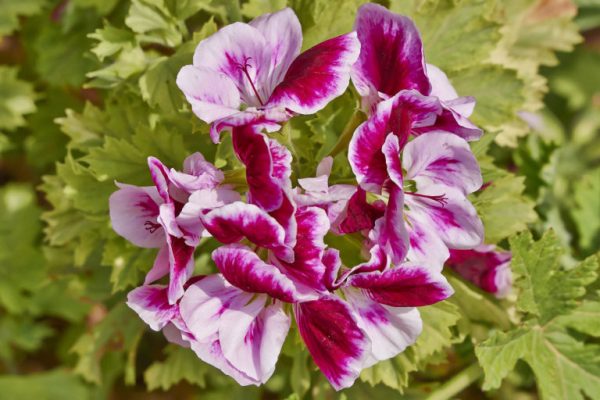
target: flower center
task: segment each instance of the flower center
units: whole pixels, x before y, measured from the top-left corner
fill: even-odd
[[[146,230],[151,234],[152,234],[161,227],[161,225],[148,220],[144,223],[145,230]]]
[[[447,204],[447,199],[444,194],[436,195],[427,195],[421,194],[414,192],[405,192],[405,194],[417,197],[425,198],[433,200],[437,202],[444,208]]]
[[[253,91],[255,95],[261,106],[265,106],[252,80],[248,71],[249,68],[252,68],[252,66],[249,62],[251,59],[251,57],[247,57],[246,59],[245,57],[243,64],[238,62],[237,66],[244,74],[248,80]]]

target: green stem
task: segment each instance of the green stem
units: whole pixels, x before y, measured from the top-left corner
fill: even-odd
[[[341,152],[346,149],[352,137],[354,132],[359,125],[364,121],[364,114],[357,108],[344,128],[336,144],[329,154],[329,156],[334,157]]]
[[[477,363],[475,363],[460,372],[448,381],[442,385],[427,397],[426,400],[446,400],[450,399],[468,387],[483,375],[483,371]]]

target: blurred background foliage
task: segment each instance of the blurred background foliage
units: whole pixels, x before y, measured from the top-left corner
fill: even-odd
[[[217,370],[200,362],[189,350],[167,345],[161,335],[150,331],[123,303],[127,291],[139,284],[156,254],[130,245],[110,230],[107,201],[116,181],[149,185],[145,158],[154,154],[169,166],[178,167],[188,153],[199,150],[220,167],[235,167],[229,141],[214,147],[207,138],[207,126],[192,115],[174,82],[178,69],[190,61],[196,44],[225,24],[291,6],[302,21],[305,48],[351,29],[359,0],[0,0],[0,399],[334,399],[423,398],[506,399],[578,399],[582,390],[591,398],[600,398],[599,325],[572,324],[577,315],[600,321],[593,261],[574,266],[600,249],[600,0],[399,0],[379,1],[394,11],[412,16],[422,32],[427,60],[445,70],[460,94],[475,96],[479,102],[473,119],[487,131],[483,139],[474,145],[488,188],[472,197],[486,226],[486,242],[512,248],[517,281],[514,296],[499,302],[454,276],[449,276],[458,293],[449,301],[423,310],[425,330],[417,344],[398,357],[364,372],[354,388],[335,395],[291,334],[272,379],[263,388],[241,388]],[[310,177],[318,161],[331,150],[358,101],[350,91],[315,116],[295,118],[291,126],[293,143],[300,161],[295,173]],[[562,349],[580,369],[557,375],[553,367],[540,365],[528,352],[526,338],[538,327],[561,335]],[[561,306],[527,295],[561,283],[558,278],[570,282],[578,294],[568,294],[577,304]],[[350,174],[341,152],[336,163],[337,177]],[[534,270],[533,250],[549,254],[537,263],[547,270]],[[197,259],[198,270],[210,268],[204,255]],[[547,295],[560,298],[565,286]],[[531,276],[546,285],[524,282]],[[538,310],[556,309],[550,317]],[[534,234],[514,236],[527,228]]]

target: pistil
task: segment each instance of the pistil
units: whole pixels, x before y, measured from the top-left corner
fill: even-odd
[[[265,106],[251,78],[247,69],[253,66],[247,62],[252,59],[249,57],[245,59],[243,64],[237,64],[238,68],[242,71],[248,80],[255,95],[261,106]]]
[[[405,194],[417,197],[425,198],[433,200],[444,206],[447,204],[447,199],[444,194],[436,195],[427,195],[414,192],[405,192]]]

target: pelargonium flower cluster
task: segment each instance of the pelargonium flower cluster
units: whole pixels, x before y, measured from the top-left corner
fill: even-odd
[[[211,138],[217,143],[224,132],[230,132],[235,154],[245,167],[246,187],[227,185],[224,174],[197,152],[186,158],[181,172],[167,167],[154,157],[147,159],[154,186],[142,187],[121,184],[110,200],[110,213],[114,230],[137,246],[160,249],[143,285],[128,293],[128,304],[153,330],[162,331],[169,341],[191,348],[202,360],[218,368],[242,385],[265,383],[272,374],[293,319],[311,357],[336,390],[351,386],[363,369],[397,355],[417,340],[423,326],[417,309],[447,299],[454,292],[441,272],[452,251],[468,251],[482,245],[483,226],[467,196],[482,185],[479,166],[466,141],[478,139],[482,132],[467,119],[475,106],[473,98],[459,97],[442,71],[425,63],[420,35],[410,18],[393,14],[377,4],[366,4],[359,9],[354,32],[332,38],[300,54],[302,35],[299,21],[291,9],[264,15],[248,23],[233,23],[198,44],[192,64],[181,69],[177,81],[197,117],[211,125]],[[314,177],[292,178],[292,153],[270,135],[296,115],[315,113],[346,91],[351,79],[361,98],[366,119],[343,144],[347,144],[348,158],[357,183],[329,185],[333,161],[330,156],[321,161]],[[365,260],[357,265],[345,265],[340,250],[326,245],[326,235],[347,235],[360,243]],[[194,253],[204,237],[220,243],[211,254],[217,273],[194,276]]]

